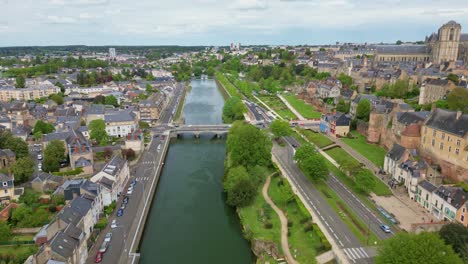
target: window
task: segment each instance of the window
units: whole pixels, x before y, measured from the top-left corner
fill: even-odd
[[[447,136],[447,141],[450,142],[450,136]]]
[[[443,150],[444,146],[445,145],[441,142],[439,145],[440,150]]]
[[[426,199],[427,201],[429,197],[427,193],[426,195]]]
[[[423,139],[423,143],[424,145],[426,141],[426,137],[424,135]]]
[[[445,139],[445,133],[442,133],[441,138],[444,139]]]
[[[456,148],[455,153],[457,156],[459,153],[459,148]]]
[[[451,28],[450,30],[449,41],[453,41],[454,39],[454,28]]]
[[[451,152],[451,146],[449,146],[448,151]]]
[[[435,144],[435,140],[433,138],[431,141],[431,145],[434,146]]]
[[[461,142],[459,138],[456,143],[457,146],[460,146]]]
[[[427,127],[424,128],[424,133],[427,134]]]
[[[4,190],[4,193],[7,194],[8,194],[8,190]]]
[[[464,215],[461,215],[460,220],[462,222],[464,222]]]
[[[433,136],[435,137],[437,133],[435,132],[437,131],[433,130]]]

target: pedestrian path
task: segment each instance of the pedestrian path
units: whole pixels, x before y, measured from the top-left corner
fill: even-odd
[[[281,94],[277,94],[277,95],[289,109],[290,110],[297,116],[299,120],[306,120],[306,118],[305,118],[293,107],[292,106]]]
[[[272,175],[268,176],[266,181],[263,187],[262,192],[263,196],[266,201],[273,209],[276,212],[280,219],[281,225],[281,242],[282,250],[288,263],[291,264],[298,264],[298,263],[293,257],[291,253],[289,248],[288,237],[288,227],[287,225],[288,221],[286,217],[282,211],[277,207],[271,199],[268,194],[268,190],[271,180],[271,176]]]
[[[359,247],[357,248],[345,248],[343,249],[345,253],[352,262],[355,262],[355,260],[360,259],[366,258],[370,258],[369,254],[367,253],[363,247]]]

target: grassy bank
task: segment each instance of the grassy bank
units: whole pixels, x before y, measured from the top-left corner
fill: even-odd
[[[185,88],[182,95],[178,106],[177,109],[176,113],[174,117],[175,122],[178,122],[178,124],[181,120],[184,106],[186,97],[187,89],[190,89],[188,88],[189,87]]]
[[[235,96],[242,98],[239,92],[235,86],[220,72],[216,72],[216,79],[219,83],[226,91],[230,97]],[[225,99],[227,99],[226,97]]]
[[[285,214],[288,219],[288,239],[292,254],[299,263],[316,263],[315,257],[320,254],[331,249],[331,247],[328,241],[317,225],[312,223],[312,219],[309,213],[298,197],[293,193],[291,187],[286,179],[285,179],[277,174],[272,178],[268,193],[269,195],[274,202]]]
[[[311,105],[304,102],[303,100],[299,99],[294,95],[285,95],[287,94],[283,95],[283,96],[295,110],[299,112],[304,118],[311,119],[316,119],[321,117],[321,113],[315,110],[314,106]]]
[[[283,118],[287,120],[293,120],[297,119],[296,115],[291,111],[289,109],[277,96],[271,95],[258,95],[257,97],[261,100],[277,113]]]
[[[317,147],[322,148],[329,145],[333,144],[333,141],[328,138],[325,136],[319,133],[304,129],[299,129],[299,132],[303,135],[311,142],[317,146]]]
[[[378,167],[383,167],[384,162],[384,158],[386,154],[386,150],[383,148],[377,145],[367,143],[366,138],[362,135],[355,131],[350,132],[354,138],[342,138],[341,140],[355,150],[368,159]]]

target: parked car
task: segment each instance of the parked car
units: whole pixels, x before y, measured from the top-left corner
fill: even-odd
[[[133,187],[130,186],[127,191],[127,194],[132,194],[133,190]]]
[[[131,183],[131,187],[134,187],[136,185],[137,181],[135,178]]]
[[[122,204],[128,204],[129,200],[129,197],[126,196],[124,197],[122,202],[124,203]]]
[[[102,262],[103,254],[102,252],[97,252],[95,259],[95,263],[100,263]]]
[[[102,242],[100,249],[99,247],[99,252],[104,253],[106,252],[108,247],[109,243],[108,241],[103,241],[103,244]]]
[[[384,224],[380,225],[380,228],[386,233],[390,233],[391,231],[390,227],[387,225]]]
[[[126,204],[124,203],[122,203],[120,209],[124,210],[126,208]]]
[[[112,233],[110,232],[108,232],[105,237],[104,241],[110,242],[112,237]]]
[[[37,158],[38,160],[42,160],[43,158],[42,154],[38,154]]]
[[[114,219],[111,224],[111,228],[113,229],[117,227],[117,221],[118,220]]]
[[[124,213],[123,209],[119,209],[117,212],[117,217],[119,217],[123,216],[123,211]]]

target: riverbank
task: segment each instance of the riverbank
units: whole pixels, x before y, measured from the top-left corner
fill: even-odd
[[[190,84],[186,84],[182,94],[181,97],[176,113],[174,117],[174,122],[177,123],[181,124],[184,123],[183,117],[182,113],[185,105],[185,101],[187,92],[191,90],[191,88]]]

